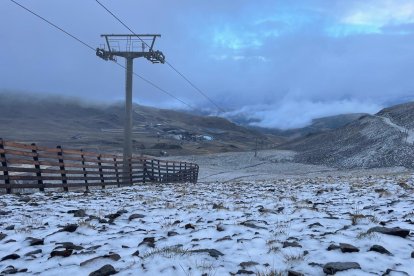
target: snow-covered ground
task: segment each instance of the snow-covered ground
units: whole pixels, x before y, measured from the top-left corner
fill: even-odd
[[[113,269],[120,275],[288,275],[288,271],[312,275],[325,275],[329,262],[349,262],[359,263],[360,269],[346,270],[335,275],[382,275],[389,269],[393,270],[388,275],[414,275],[414,190],[413,175],[401,169],[370,171],[339,171],[329,168],[288,163],[291,152],[259,152],[258,158],[246,153],[225,154],[198,158],[201,168],[200,184],[151,184],[129,187],[64,193],[52,192],[15,195],[0,195],[0,273],[19,271],[28,275],[87,275],[106,265],[107,273]],[[399,227],[408,231],[393,229],[398,236],[376,232],[387,230],[375,226]],[[359,251],[345,254],[341,251]],[[218,161],[229,165],[219,166]],[[390,252],[386,255],[383,247]]]

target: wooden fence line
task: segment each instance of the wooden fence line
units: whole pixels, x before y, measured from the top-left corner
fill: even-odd
[[[130,159],[128,163],[129,170],[124,174],[123,156],[96,153],[65,149],[60,146],[53,148],[42,147],[35,144],[28,144],[6,141],[0,138],[0,190],[5,189],[7,193],[11,193],[13,189],[30,188],[35,188],[42,192],[47,188],[62,188],[67,192],[72,187],[86,187],[100,186],[104,188],[108,186],[122,186],[150,182],[158,183],[169,182],[189,182],[196,183],[198,178],[199,166],[193,163],[160,160],[147,157],[135,157]]]

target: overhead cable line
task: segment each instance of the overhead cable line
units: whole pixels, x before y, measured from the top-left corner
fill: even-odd
[[[205,93],[199,88],[182,73],[169,62],[166,59],[165,63],[178,74],[188,83],[200,94],[204,97],[216,107],[219,111],[224,112],[226,111],[223,109],[217,104]],[[141,38],[117,16],[103,4],[98,0],[95,0],[98,4],[117,20],[120,23],[133,34],[138,37],[141,42],[145,44],[147,47],[152,48],[148,45],[146,41],[145,41]]]
[[[88,48],[95,52],[96,52],[96,49],[87,43],[58,26],[45,18],[19,3],[14,0],[9,0],[12,2],[23,9],[39,18],[50,25],[62,32],[73,39],[74,39]],[[151,81],[134,72],[133,73],[133,74],[142,80],[149,84],[155,88],[171,97],[189,107],[194,110],[194,107],[175,96],[171,93],[164,89],[160,87]],[[126,69],[126,67],[116,61],[115,62],[116,64],[121,67],[125,69]]]

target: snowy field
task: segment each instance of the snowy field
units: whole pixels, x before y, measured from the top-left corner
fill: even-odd
[[[119,275],[316,275],[334,274],[336,270],[347,269],[335,275],[414,275],[414,176],[401,168],[389,170],[343,172],[328,168],[289,163],[290,153],[261,152],[258,157],[241,153],[199,157],[201,172],[199,184],[148,184],[140,186],[64,193],[52,192],[15,195],[0,195],[0,274],[19,272],[28,275],[109,275],[115,272]]]

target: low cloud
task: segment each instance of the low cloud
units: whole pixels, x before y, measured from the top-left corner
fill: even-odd
[[[367,113],[372,114],[377,112],[384,107],[375,103],[367,101],[367,102],[352,100],[344,100],[325,102],[319,101],[285,101],[278,104],[273,104],[267,105],[263,104],[259,105],[246,106],[240,109],[225,113],[224,116],[230,119],[248,124],[254,126],[269,128],[288,129],[304,127],[312,123],[312,119],[348,113]]]

